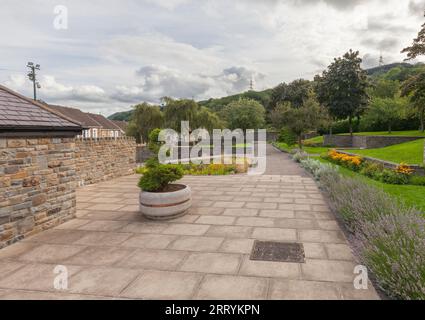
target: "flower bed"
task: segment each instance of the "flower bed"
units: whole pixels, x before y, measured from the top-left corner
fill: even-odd
[[[328,194],[334,209],[340,215],[348,230],[351,234],[362,262],[375,277],[378,285],[388,296],[398,299],[425,299],[425,219],[423,213],[401,203],[375,187],[368,185],[357,179],[345,178],[340,175],[337,166],[322,163],[319,161],[308,158],[301,161],[301,165],[308,171],[312,173],[322,189]],[[399,171],[405,171],[404,167],[400,166]],[[341,157],[340,161],[351,162],[348,158],[343,161]]]
[[[415,176],[412,174],[416,171],[405,163],[401,163],[394,168],[385,167],[384,163],[368,160],[360,156],[339,152],[335,150],[331,150],[327,154],[323,156],[326,160],[352,170],[375,180],[390,184],[396,184],[403,185],[407,184],[418,185],[425,185],[425,177]]]

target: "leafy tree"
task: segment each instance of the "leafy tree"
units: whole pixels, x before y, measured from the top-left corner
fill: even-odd
[[[342,57],[334,59],[334,62],[324,71],[322,76],[316,76],[315,81],[317,82],[316,89],[317,95],[320,103],[326,107],[331,117],[340,120],[348,119],[349,123],[349,129],[351,136],[353,133],[353,118],[361,116],[366,108],[369,101],[367,91],[368,85],[367,74],[361,67],[362,60],[359,56],[359,51],[355,52],[351,50]]]
[[[175,100],[167,97],[162,99],[165,104],[164,108],[165,122],[167,127],[173,129],[177,131],[181,131],[181,121],[189,121],[189,125],[193,127],[197,114],[199,111],[199,106],[194,100],[186,99]]]
[[[372,100],[367,113],[367,117],[372,120],[379,122],[386,125],[388,129],[388,133],[392,133],[392,128],[395,123],[401,119],[405,117],[406,112],[407,100],[403,98],[399,97],[392,97],[394,98],[387,97],[383,98],[379,97],[374,97]]]
[[[210,111],[205,107],[201,107],[197,113],[194,120],[193,128],[203,128],[209,131],[210,133],[214,129],[219,129],[223,128],[223,122],[218,116],[218,115]]]
[[[373,123],[379,123],[385,125],[388,129],[390,134],[395,123],[405,118],[406,114],[406,107],[408,103],[407,99],[400,97],[400,85],[398,81],[394,81],[383,78],[377,80],[373,87],[371,87],[369,91],[372,98],[371,102],[366,112],[366,120]]]
[[[425,72],[424,72],[412,77],[405,81],[402,86],[402,96],[406,96],[409,97],[411,104],[419,115],[420,123],[420,131],[424,133],[425,127],[424,123],[425,119]]]
[[[410,60],[414,59],[419,56],[425,54],[425,23],[424,23],[421,28],[421,29],[418,34],[417,38],[414,39],[412,45],[402,50],[402,53],[407,53],[407,59],[404,60]]]
[[[237,129],[247,130],[248,129],[257,129],[262,127],[265,123],[265,108],[258,102],[254,100],[242,98],[237,101],[232,102],[225,107],[222,111],[222,117],[226,120],[227,124],[232,130]]]
[[[277,105],[283,102],[290,102],[293,107],[297,108],[301,106],[306,98],[308,97],[309,91],[311,88],[311,82],[303,79],[299,79],[292,82],[288,84],[282,83],[273,89],[271,96],[271,100],[269,106],[270,111],[275,109]]]
[[[141,141],[147,142],[149,133],[154,129],[163,126],[164,120],[163,114],[158,106],[153,106],[146,103],[142,103],[134,107],[134,111],[132,117],[129,124],[129,128],[127,132],[132,136],[135,136],[139,143]]]
[[[302,139],[304,134],[311,130],[314,130],[321,126],[327,118],[327,113],[325,108],[321,107],[314,94],[310,93],[308,97],[300,107],[296,108],[292,107],[291,102],[284,102],[278,105],[271,113],[271,118],[274,124],[278,129],[283,127],[298,137],[298,143],[301,150],[303,146]]]

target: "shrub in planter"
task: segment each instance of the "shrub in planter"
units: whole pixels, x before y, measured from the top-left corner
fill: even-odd
[[[171,182],[177,181],[183,177],[183,170],[180,165],[162,164],[156,163],[150,159],[146,165],[146,169],[143,176],[140,179],[138,185],[143,191],[154,192],[163,192],[170,188],[169,186]]]
[[[398,299],[425,299],[425,220],[416,212],[382,216],[373,222],[367,222],[362,224],[361,247],[361,257],[364,262],[376,277],[380,286],[391,296]]]

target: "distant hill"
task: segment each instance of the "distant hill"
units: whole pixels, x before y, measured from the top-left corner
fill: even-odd
[[[403,81],[412,75],[425,70],[425,64],[421,63],[414,64],[404,63],[394,63],[377,67],[366,70],[368,75],[372,78],[378,78],[382,77],[391,80],[396,80]],[[269,103],[271,98],[272,89],[268,89],[263,91],[249,91],[242,93],[219,98],[212,98],[207,100],[199,101],[199,105],[204,106],[216,112],[221,110],[226,105],[233,101],[237,100],[242,97],[256,100],[266,107]],[[130,111],[118,112],[108,117],[108,119],[113,120],[129,121],[133,112],[131,109]]]
[[[384,78],[390,80],[397,80],[402,82],[409,78],[409,77],[425,70],[425,65],[422,63],[413,64],[405,63],[394,63],[378,67],[372,68],[367,70],[368,75],[372,78]]]
[[[109,120],[128,121],[129,121],[133,112],[133,110],[129,110],[129,111],[118,112],[113,114],[108,117]]]
[[[265,106],[269,103],[271,95],[272,89],[268,89],[263,91],[248,91],[244,93],[229,96],[220,98],[206,100],[202,101],[198,101],[198,105],[206,107],[214,111],[219,111],[225,106],[231,102],[243,97],[244,98],[248,98],[256,100]],[[112,120],[129,121],[133,112],[133,109],[128,111],[118,112],[113,114],[108,117],[108,119]]]

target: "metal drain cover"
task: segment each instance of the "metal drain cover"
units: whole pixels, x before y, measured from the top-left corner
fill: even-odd
[[[284,262],[305,263],[305,258],[304,249],[302,244],[294,243],[289,243],[266,241],[260,241],[256,240],[253,247],[250,258],[251,260],[264,261]]]

